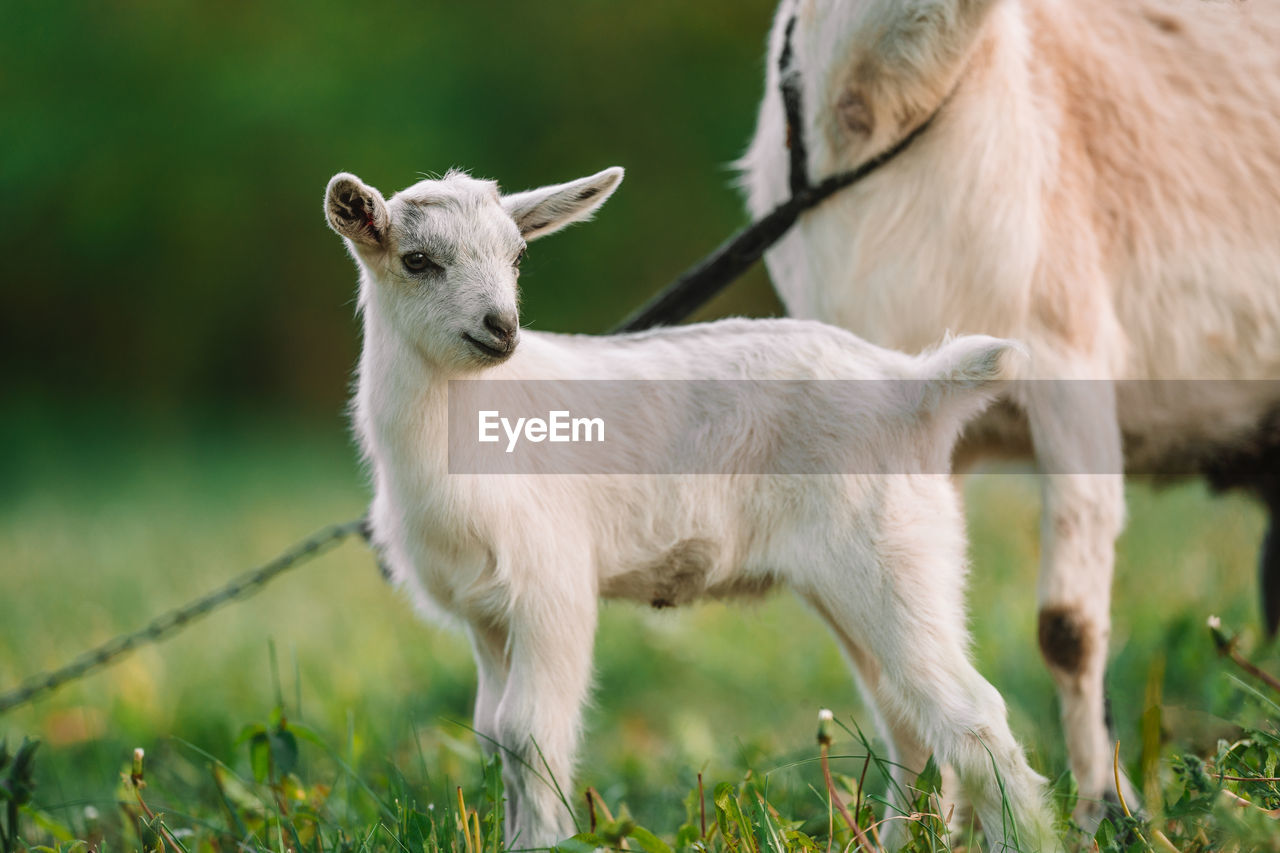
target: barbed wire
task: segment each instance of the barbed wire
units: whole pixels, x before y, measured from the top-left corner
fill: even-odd
[[[118,658],[141,647],[157,643],[176,631],[209,614],[230,602],[249,595],[291,568],[301,565],[331,549],[354,534],[368,539],[367,520],[362,517],[345,523],[329,525],[295,544],[269,562],[241,574],[220,588],[184,605],[162,614],[137,631],[119,635],[80,655],[64,666],[32,676],[13,689],[0,695],[0,714],[23,705],[71,681],[78,680],[108,665]]]

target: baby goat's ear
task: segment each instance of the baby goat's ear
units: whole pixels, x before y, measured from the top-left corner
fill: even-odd
[[[566,183],[504,196],[502,202],[504,208],[516,223],[525,239],[530,240],[552,233],[574,222],[587,219],[615,190],[623,178],[624,170],[620,167],[612,167],[594,175]]]
[[[357,176],[347,173],[339,173],[330,180],[326,191],[325,208],[327,222],[334,231],[356,244],[371,247],[381,246],[386,236],[389,217],[383,197],[378,190],[365,184]]]

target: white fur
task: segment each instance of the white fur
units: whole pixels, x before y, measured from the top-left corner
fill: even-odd
[[[765,92],[754,137],[742,162],[748,206],[757,217],[787,197],[788,156],[777,69],[785,21],[796,12],[794,51],[802,85],[810,173],[817,178],[855,166],[888,147],[937,110],[933,125],[894,163],[813,211],[767,256],[768,268],[790,314],[839,324],[882,345],[913,351],[948,330],[1019,338],[1029,346],[1036,379],[1255,379],[1280,377],[1280,137],[1280,6],[1169,0],[783,0],[769,41]],[[1076,817],[1092,827],[1115,788],[1102,696],[1115,539],[1124,525],[1121,433],[1136,439],[1128,465],[1149,468],[1190,445],[1208,454],[1245,436],[1276,403],[1273,385],[1124,384],[1055,382],[1020,384],[1015,418],[994,412],[968,432],[961,458],[1032,447],[1045,476],[1041,581],[1042,626],[1064,612],[1079,637],[1080,662],[1045,647],[1061,697],[1067,742],[1081,797]]]
[[[963,422],[995,395],[1017,352],[1009,342],[985,337],[963,337],[917,358],[881,349],[833,327],[797,320],[723,322],[613,337],[575,336],[521,331],[513,351],[488,353],[465,336],[493,344],[483,318],[516,310],[517,280],[513,262],[525,239],[587,216],[622,179],[618,168],[554,188],[502,197],[494,184],[455,174],[416,185],[388,200],[350,174],[332,179],[325,211],[357,261],[365,332],[353,416],[373,476],[372,535],[394,577],[426,611],[443,610],[466,624],[479,668],[476,729],[503,749],[510,843],[524,847],[551,844],[574,831],[549,777],[572,797],[571,773],[588,686],[599,596],[681,604],[701,597],[759,593],[776,581],[788,583],[831,625],[871,699],[892,723],[894,759],[918,770],[932,751],[955,766],[975,797],[996,849],[1019,832],[1023,850],[1056,846],[1043,801],[1043,780],[1030,769],[1008,729],[1003,701],[968,661],[964,618],[965,536],[946,461]],[[853,469],[896,473],[852,475],[595,475],[491,476],[448,474],[446,422],[449,379],[893,379],[913,381],[868,383],[867,422],[835,425],[818,394],[784,410],[764,410],[733,381],[704,386],[699,399],[707,468],[749,471],[779,452],[783,424],[792,447],[822,448],[832,432],[849,434]],[[630,402],[636,419],[686,405],[677,389]],[[661,470],[669,454],[686,452],[655,435],[651,446],[630,450]],[[419,276],[407,272],[402,259],[416,251],[430,252],[441,268]]]

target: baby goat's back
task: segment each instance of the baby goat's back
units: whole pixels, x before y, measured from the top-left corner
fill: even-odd
[[[764,320],[733,318],[721,321],[650,330],[631,334],[605,336],[526,333],[539,352],[532,366],[543,379],[548,368],[569,378],[644,379],[680,380],[685,379],[863,379],[906,378],[913,359],[901,353],[875,346],[840,328],[814,321],[784,318]]]
[[[993,339],[961,338],[929,356],[913,357],[875,347],[841,330],[812,321],[726,321],[610,338],[526,333],[522,352],[484,377],[514,386],[516,395],[542,393],[545,386],[584,388],[585,397],[604,401],[607,441],[594,450],[606,466],[603,474],[583,475],[557,469],[500,478],[500,492],[483,476],[470,482],[487,505],[488,551],[513,568],[534,554],[566,547],[578,552],[566,561],[590,564],[600,593],[671,606],[701,597],[757,592],[799,570],[801,554],[872,549],[871,541],[900,525],[905,512],[933,519],[943,541],[962,536],[946,476],[951,446],[963,419],[947,407],[953,391],[977,408],[985,394],[978,386],[1001,373],[1000,358],[1010,345]],[[541,443],[525,450],[535,461],[554,451]],[[975,382],[968,368],[991,373]],[[492,512],[493,501],[507,504],[505,512]]]

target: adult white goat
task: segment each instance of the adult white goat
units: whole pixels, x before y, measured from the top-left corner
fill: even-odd
[[[1275,379],[1280,367],[1280,5],[1166,0],[782,0],[770,39],[765,93],[754,138],[742,162],[749,209],[758,216],[788,196],[788,142],[778,67],[789,22],[795,19],[789,72],[797,72],[811,174],[818,177],[856,167],[934,116],[926,132],[892,163],[809,214],[766,258],[789,314],[837,323],[883,345],[911,351],[949,330],[1016,337],[1028,343],[1036,377],[1057,380]],[[1276,471],[1280,442],[1260,431],[1278,400],[1273,383],[1109,382],[1026,382],[966,433],[956,465],[989,451],[1033,454],[1044,475],[1039,644],[1058,685],[1070,761],[1081,794],[1077,816],[1091,827],[1115,792],[1103,694],[1114,548],[1124,517],[1122,470],[1210,471],[1254,485],[1280,507]],[[1263,573],[1271,628],[1280,609],[1280,554],[1274,525]],[[1245,443],[1245,465],[1219,467],[1216,461]]]
[[[1023,850],[1056,846],[1043,801],[1043,780],[1030,769],[1008,728],[1002,699],[967,660],[963,606],[964,526],[946,470],[964,419],[983,408],[1007,373],[1013,344],[987,337],[961,337],[920,358],[880,349],[831,326],[794,320],[724,322],[609,338],[519,331],[516,272],[526,242],[585,218],[611,194],[623,176],[616,168],[570,183],[502,197],[495,184],[456,173],[418,183],[388,200],[349,173],[333,177],[326,192],[326,218],[358,262],[364,337],[353,416],[373,476],[372,535],[393,577],[425,611],[441,608],[466,623],[479,671],[474,725],[504,751],[509,842],[527,847],[551,844],[572,832],[573,820],[544,773],[568,788],[589,681],[598,596],[625,597],[667,606],[699,598],[757,593],[782,580],[795,589],[829,624],[890,724],[900,762],[923,764],[930,750],[959,768],[997,850],[1018,830]],[[680,393],[681,383],[644,384],[645,394],[614,393],[608,424],[697,410],[690,433],[633,430],[634,444],[609,444],[610,454],[642,463],[635,474],[489,476],[456,472],[456,453],[476,435],[469,428],[449,434],[451,397],[466,378],[474,385],[510,386],[489,380],[651,380],[702,380],[695,395]],[[745,379],[871,379],[848,408],[832,409],[819,382],[790,388],[779,406],[763,406],[737,381]],[[756,474],[826,452],[838,460],[840,475]],[[729,475],[680,475],[687,466]],[[533,396],[543,383],[523,382]]]

